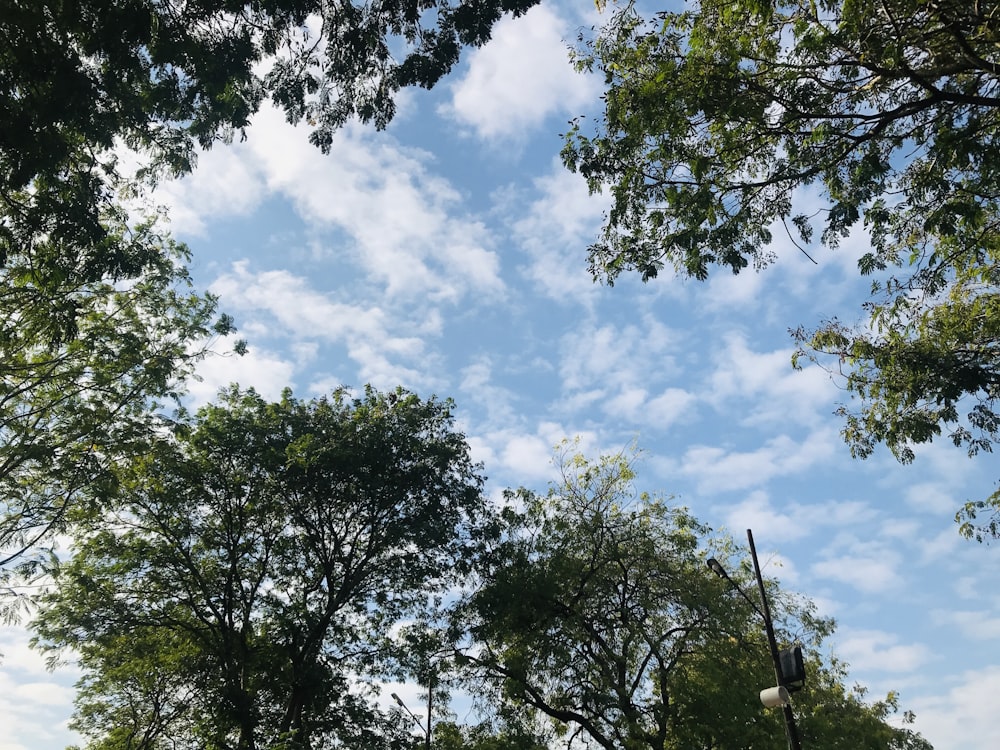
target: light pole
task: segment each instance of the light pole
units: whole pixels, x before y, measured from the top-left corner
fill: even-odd
[[[780,692],[786,685],[768,603],[751,530],[747,529],[747,535],[763,609],[759,608],[733,579],[728,574],[720,563],[714,558],[709,558],[706,563],[712,571],[724,579],[739,593],[764,620],[767,637],[775,672],[776,682]],[[793,713],[790,704],[783,700],[782,705],[785,723],[785,730],[790,750],[802,750]]]
[[[396,703],[405,710],[425,735],[425,750],[430,750],[431,746],[432,728],[431,717],[433,694],[433,679],[428,687],[428,697],[427,701],[428,709],[427,725],[425,727],[417,716],[410,710],[399,696],[394,692],[390,695]]]

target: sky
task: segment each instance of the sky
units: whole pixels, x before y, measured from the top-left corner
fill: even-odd
[[[644,453],[637,467],[642,487],[672,496],[710,526],[743,542],[750,527],[767,574],[811,598],[839,624],[829,646],[874,699],[898,690],[901,707],[916,712],[916,727],[940,750],[1000,748],[1000,725],[994,717],[1000,686],[1000,550],[961,539],[952,517],[961,504],[994,491],[991,456],[972,460],[946,442],[921,447],[913,465],[901,466],[883,449],[864,462],[850,458],[835,410],[850,399],[829,374],[814,365],[793,371],[791,328],[858,319],[868,286],[855,269],[866,238],[857,233],[836,250],[809,248],[814,263],[776,232],[774,264],[766,270],[693,281],[666,274],[647,284],[623,276],[612,288],[594,283],[587,271],[586,247],[597,236],[608,197],[589,195],[582,178],[564,170],[557,156],[569,118],[595,112],[602,82],[575,72],[567,61],[567,44],[596,20],[591,5],[554,0],[497,27],[490,44],[465,56],[461,65],[433,91],[402,92],[398,115],[386,132],[351,124],[338,134],[327,157],[308,144],[306,129],[292,127],[271,109],[257,115],[245,141],[202,154],[194,175],[160,187],[155,199],[169,210],[173,233],[192,248],[191,272],[199,288],[213,292],[250,346],[246,357],[216,355],[204,362],[189,399],[201,405],[232,380],[276,399],[285,386],[304,398],[341,386],[395,388],[455,399],[458,424],[489,477],[489,492],[522,485],[542,491],[555,476],[551,458],[559,440],[576,437],[591,457],[636,443]],[[0,750],[55,750],[77,740],[67,728],[76,675],[71,664],[48,672],[23,626],[0,628]],[[421,708],[416,692],[399,689],[413,710]]]

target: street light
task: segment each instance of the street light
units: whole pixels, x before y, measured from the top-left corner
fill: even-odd
[[[735,581],[730,577],[721,564],[714,558],[708,558],[707,566],[717,575],[725,579],[751,606],[763,619],[775,672],[777,687],[761,692],[761,700],[765,706],[774,707],[781,704],[784,716],[786,736],[791,750],[802,750],[793,713],[790,704],[787,683],[783,672],[768,603],[751,530],[747,529],[747,535],[763,609],[759,608]]]
[[[432,685],[428,690],[428,711],[427,726],[425,727],[417,716],[410,710],[399,696],[394,692],[390,693],[392,698],[413,720],[421,730],[425,737],[425,746],[426,750],[430,750],[432,729],[431,719],[432,699]]]

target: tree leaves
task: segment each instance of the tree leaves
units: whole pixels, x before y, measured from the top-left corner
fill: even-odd
[[[484,569],[482,583],[456,612],[456,623],[468,631],[469,645],[465,652],[473,673],[498,704],[523,716],[546,716],[570,738],[607,749],[735,748],[784,747],[783,732],[778,713],[764,714],[756,698],[775,677],[758,610],[710,571],[704,562],[711,552],[725,560],[738,560],[732,541],[713,535],[684,509],[634,491],[632,458],[624,453],[592,461],[565,453],[561,458],[563,481],[543,497],[529,497],[521,529]],[[809,649],[809,677],[805,691],[796,694],[796,714],[805,744],[834,749],[860,747],[929,749],[929,744],[910,730],[885,723],[897,707],[892,700],[870,706],[842,684],[847,674],[842,665],[821,663],[819,645],[832,630],[832,622],[816,616],[813,605],[767,582],[780,640],[805,642]],[[732,565],[737,585],[752,586],[752,573],[748,565]]]
[[[997,94],[999,24],[982,6],[959,3],[882,2],[876,9],[857,2],[722,2],[703,0],[685,12],[642,17],[631,2],[619,5],[595,38],[584,40],[576,55],[580,67],[603,70],[607,83],[604,118],[588,132],[578,124],[567,134],[562,156],[567,166],[585,176],[592,190],[609,189],[614,200],[601,236],[590,248],[590,267],[595,277],[611,283],[623,272],[636,271],[647,281],[669,264],[682,274],[704,280],[716,265],[735,272],[770,263],[771,227],[790,222],[804,243],[817,234],[824,245],[835,248],[850,232],[863,228],[871,238],[871,250],[860,255],[859,271],[883,276],[863,310],[868,320],[856,328],[833,323],[798,337],[799,343],[844,376],[847,389],[861,400],[859,410],[845,410],[845,435],[856,455],[865,456],[883,441],[904,461],[913,457],[912,446],[943,434],[975,453],[996,441],[994,307],[998,230],[1000,99]],[[794,193],[808,185],[826,201],[823,210],[808,217],[795,207]]]
[[[100,512],[74,519],[74,556],[56,570],[56,587],[42,598],[34,625],[39,646],[51,652],[74,648],[84,673],[77,702],[76,727],[98,747],[121,747],[143,736],[150,747],[179,742],[182,746],[227,748],[328,746],[332,738],[386,748],[401,730],[369,702],[364,681],[395,669],[393,628],[427,611],[430,599],[461,578],[473,561],[491,518],[463,436],[453,430],[449,402],[422,400],[402,390],[385,395],[369,389],[362,398],[350,399],[345,390],[305,403],[287,393],[275,404],[235,387],[116,469],[118,494],[103,501]]]

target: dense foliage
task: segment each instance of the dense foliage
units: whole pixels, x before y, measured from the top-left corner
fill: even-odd
[[[0,500],[0,569],[19,558],[59,523],[68,500],[97,477],[97,468],[121,456],[162,397],[180,389],[209,333],[214,301],[184,293],[187,276],[177,263],[186,253],[151,224],[128,214],[122,206],[137,202],[150,180],[191,171],[196,151],[240,132],[268,100],[294,121],[308,121],[313,143],[326,150],[335,129],[353,116],[383,127],[393,115],[393,96],[402,86],[431,86],[457,62],[463,45],[482,45],[503,13],[521,14],[538,0],[382,0],[362,3],[318,0],[83,0],[3,0],[0,6]],[[123,148],[139,154],[139,174],[124,175],[117,158]],[[226,333],[232,325],[223,318],[215,332]]]
[[[522,14],[538,0],[382,0],[367,2],[308,0],[202,0],[196,3],[179,0],[5,0],[0,18],[0,262],[39,243],[59,251],[47,261],[64,264],[84,261],[92,281],[103,276],[131,277],[146,265],[154,248],[130,246],[119,241],[101,219],[116,198],[107,178],[116,169],[111,150],[120,144],[149,156],[147,177],[161,171],[178,174],[191,170],[196,146],[207,147],[240,131],[268,99],[294,121],[307,121],[312,127],[311,140],[326,150],[336,129],[352,116],[384,126],[394,114],[393,96],[402,86],[431,86],[456,63],[463,45],[483,45],[502,13]]]
[[[841,369],[848,389],[861,400],[859,411],[844,410],[846,439],[857,456],[866,456],[882,441],[904,462],[913,458],[912,446],[944,434],[971,453],[990,449],[1000,436],[1000,313],[998,287],[1000,276],[1000,77],[1000,16],[991,2],[892,0],[875,4],[845,0],[701,0],[679,11],[643,15],[632,1],[616,4],[596,38],[584,39],[576,57],[581,67],[602,71],[607,82],[604,117],[593,130],[578,121],[567,135],[564,162],[587,178],[593,190],[610,189],[614,201],[600,240],[589,249],[592,273],[610,282],[627,270],[651,280],[667,265],[701,280],[717,265],[735,272],[773,262],[772,233],[780,231],[802,246],[816,239],[832,249],[861,229],[871,242],[857,257],[860,272],[873,277],[872,297],[865,305],[867,319],[855,327],[835,320],[796,334],[806,353]],[[1000,507],[1000,494],[966,510]],[[994,536],[998,530],[995,515],[977,530]]]
[[[231,322],[223,316],[216,319],[214,298],[193,295],[184,266],[185,251],[148,224],[130,228],[122,222],[115,227],[123,243],[156,247],[158,260],[127,285],[90,280],[76,268],[40,267],[22,253],[10,254],[0,273],[0,582],[7,583],[35,567],[52,532],[66,526],[68,509],[94,495],[90,486],[97,484],[112,492],[112,466],[142,446],[155,423],[157,403],[168,404],[214,337],[231,331]],[[0,601],[6,614],[12,614],[10,592],[5,584]]]
[[[55,653],[72,647],[82,669],[74,725],[95,749],[190,747],[219,750],[265,748],[390,747],[402,737],[406,726],[372,702],[370,680],[396,670],[396,626],[417,617],[468,570],[491,517],[463,436],[454,430],[449,404],[399,391],[351,399],[343,392],[308,402],[287,395],[277,404],[234,388],[195,419],[180,421],[168,435],[118,469],[118,495],[100,499],[104,512],[77,519],[73,556],[56,570],[55,587],[42,599],[36,620],[37,646]]]
[[[784,748],[786,743],[781,714],[764,712],[757,693],[775,682],[760,611],[707,569],[708,554],[737,561],[731,542],[713,537],[684,510],[659,499],[635,495],[630,459],[620,454],[594,463],[572,455],[563,464],[564,481],[543,497],[521,492],[526,511],[524,531],[499,551],[459,615],[472,643],[465,655],[496,704],[550,717],[572,746],[639,750]],[[822,661],[820,646],[833,624],[816,616],[810,604],[783,592],[772,581],[770,597],[782,645],[803,642],[809,651],[807,689],[794,696],[802,747],[928,750],[929,745],[913,731],[886,722],[895,709],[894,697],[868,705],[857,691],[845,689],[843,666]],[[745,563],[728,565],[745,591],[750,573]]]

